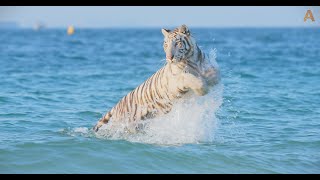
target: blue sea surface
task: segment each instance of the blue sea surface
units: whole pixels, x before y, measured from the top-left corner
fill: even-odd
[[[211,111],[200,111],[211,106],[195,105],[186,110],[182,108],[181,112],[190,112],[201,117],[176,118],[153,128],[167,135],[152,136],[147,133],[137,138],[96,136],[91,129],[99,118],[120,100],[125,95],[144,81],[164,64],[165,55],[162,47],[163,37],[160,28],[141,29],[77,29],[72,36],[68,36],[65,29],[47,29],[36,31],[30,29],[0,30],[0,173],[231,173],[320,173],[320,30],[316,28],[226,28],[204,29],[190,27],[191,32],[196,39],[201,49],[208,54],[213,53],[221,71],[222,78],[221,85],[223,90],[219,93],[205,96],[208,100],[220,95],[220,105]],[[214,128],[203,129],[205,135],[199,138],[195,133],[202,133],[201,127],[192,127],[207,121],[214,122]],[[196,122],[188,126],[183,124],[173,131],[171,122]],[[204,113],[215,114],[206,119],[200,119]]]

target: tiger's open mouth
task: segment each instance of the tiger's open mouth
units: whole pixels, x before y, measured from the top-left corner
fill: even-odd
[[[169,63],[177,63],[181,60],[179,59],[173,58],[171,59],[167,59],[165,60]]]
[[[174,61],[174,59],[168,59],[167,57],[166,61],[169,63],[173,63]]]

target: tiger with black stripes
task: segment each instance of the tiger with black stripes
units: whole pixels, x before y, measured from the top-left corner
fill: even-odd
[[[220,73],[218,69],[212,66],[206,58],[205,54],[201,51],[186,25],[183,25],[171,31],[167,29],[162,29],[162,33],[164,36],[164,41],[163,46],[166,56],[166,64],[143,83],[130,92],[125,96],[108,112],[101,118],[93,128],[96,133],[101,126],[108,123],[111,119],[114,121],[120,121],[127,120],[130,122],[148,119],[170,112],[176,100],[184,96],[187,92],[192,91],[197,95],[201,96],[206,95],[211,87],[220,81]]]

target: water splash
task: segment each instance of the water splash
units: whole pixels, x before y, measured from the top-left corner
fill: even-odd
[[[132,123],[124,122],[119,123],[111,120],[108,124],[103,126],[96,134],[96,137],[101,138],[105,138],[115,140],[124,139],[133,142],[156,144],[180,144],[191,143],[210,142],[214,141],[214,137],[218,119],[215,115],[216,112],[222,103],[222,97],[221,95],[223,87],[221,83],[205,96],[200,97],[193,94],[188,94],[189,97],[183,98],[178,100],[170,113],[156,118],[140,122],[136,124]],[[135,133],[131,131],[137,127],[142,128],[142,130]]]

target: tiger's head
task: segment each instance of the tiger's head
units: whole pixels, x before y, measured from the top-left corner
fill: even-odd
[[[182,60],[187,60],[191,58],[194,54],[195,50],[197,50],[196,42],[194,38],[192,37],[190,32],[187,26],[185,25],[181,25],[181,26],[176,28],[172,31],[167,29],[162,29],[162,33],[164,36],[164,40],[163,47],[166,54],[166,59],[168,63],[176,63],[181,61]]]

